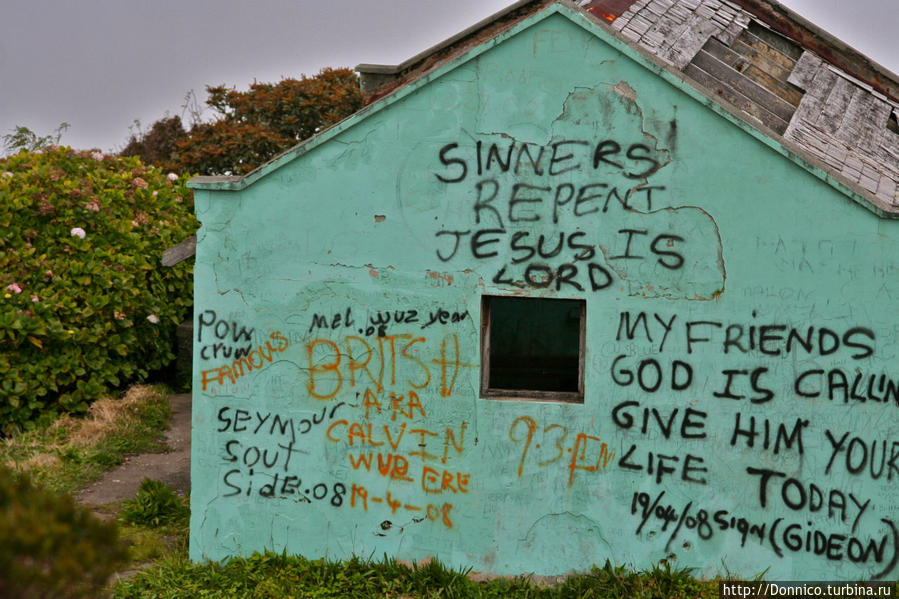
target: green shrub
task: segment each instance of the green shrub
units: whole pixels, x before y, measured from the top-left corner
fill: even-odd
[[[52,147],[40,152],[22,152],[0,160],[0,434],[9,434],[39,416],[83,412],[91,400],[127,382],[144,380],[150,371],[162,368],[174,358],[174,331],[192,305],[191,265],[184,262],[172,268],[160,267],[161,252],[192,234],[198,226],[191,213],[191,196],[183,177],[170,178],[156,168],[144,167],[136,157],[119,158]]]
[[[127,551],[119,539],[115,523],[101,521],[83,507],[76,505],[71,496],[57,495],[33,485],[27,475],[14,476],[8,469],[0,467],[0,544],[0,598],[31,599],[98,597],[109,576],[127,559]]]
[[[189,509],[182,498],[175,493],[168,485],[161,481],[144,478],[135,497],[126,501],[119,517],[124,521],[144,526],[155,527],[168,524],[176,524],[186,525],[189,518]]]

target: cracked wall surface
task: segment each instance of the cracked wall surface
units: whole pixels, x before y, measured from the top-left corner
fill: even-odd
[[[773,579],[855,579],[897,575],[896,513],[899,320],[884,308],[899,292],[897,223],[881,220],[606,42],[602,32],[558,8],[525,21],[474,58],[464,60],[239,192],[200,190],[195,199],[199,221],[195,281],[191,558],[222,559],[266,549],[334,559],[385,554],[410,561],[435,556],[448,565],[499,574],[560,574],[609,560],[646,569],[672,553],[678,565],[712,575],[725,555],[729,572],[746,575],[764,571]],[[565,322],[582,331],[582,397],[577,401],[482,394],[484,307],[496,297],[578,300],[584,311]],[[561,329],[531,324],[546,347],[561,342]]]

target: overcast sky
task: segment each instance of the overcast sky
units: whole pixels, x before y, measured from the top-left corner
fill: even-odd
[[[81,149],[119,150],[127,139],[130,124],[137,118],[146,126],[165,114],[180,114],[185,94],[192,89],[204,101],[206,84],[224,84],[244,89],[254,80],[265,81],[316,73],[324,66],[354,66],[360,63],[397,64],[510,4],[512,0],[252,0],[3,0],[0,12],[0,135],[22,124],[43,135],[64,121],[71,125],[61,142]],[[899,0],[785,0],[784,4],[896,73],[899,69],[899,54],[894,41],[899,24]]]

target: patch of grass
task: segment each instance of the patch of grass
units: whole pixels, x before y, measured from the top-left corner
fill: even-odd
[[[169,525],[153,528],[149,528],[120,521],[119,526],[120,537],[128,547],[132,564],[136,567],[149,565],[150,562],[166,557],[187,558],[189,532],[186,525],[180,526]]]
[[[128,547],[130,560],[135,565],[147,564],[172,553],[173,548],[169,538],[162,534],[158,530],[120,524],[119,529],[120,537]]]
[[[567,598],[717,598],[717,581],[698,581],[689,575],[689,571],[672,569],[666,560],[650,570],[635,572],[606,563],[602,568],[594,567],[590,573],[572,576],[557,586],[541,585],[527,578],[498,578],[483,582],[475,582],[464,572],[452,570],[435,561],[420,565],[408,566],[391,559],[378,562],[355,559],[340,563],[266,552],[246,558],[233,558],[225,564],[211,563],[193,564],[184,555],[162,559],[153,567],[117,584],[112,592],[115,599],[157,598],[162,599],[198,598],[328,598],[332,597],[385,598],[519,598],[536,599]]]
[[[177,496],[180,503],[187,512],[187,516],[157,525],[136,524],[125,520],[120,515],[131,500],[125,500],[94,507],[94,511],[109,519],[117,522],[120,537],[128,548],[130,561],[125,571],[130,575],[138,569],[151,566],[153,562],[162,558],[187,558],[189,534],[188,518],[189,514],[188,499]]]
[[[119,515],[120,519],[124,521],[148,527],[157,527],[168,524],[178,527],[187,527],[189,522],[189,508],[184,498],[177,495],[173,489],[161,481],[145,478],[142,482],[135,497],[124,502],[124,506]]]
[[[28,472],[35,481],[54,491],[73,493],[97,479],[107,470],[121,463],[126,455],[135,453],[162,452],[166,449],[161,436],[166,427],[170,413],[166,387],[137,385],[130,388],[123,397],[102,399],[93,403],[86,417],[66,416],[54,422],[0,441],[0,463],[17,472]]]
[[[700,581],[691,576],[689,568],[673,569],[668,559],[663,559],[649,570],[637,572],[621,566],[612,566],[608,560],[602,568],[594,567],[589,574],[572,577],[567,580],[559,587],[560,597],[622,597],[650,599],[660,597],[675,599],[708,598],[718,597],[717,581]]]

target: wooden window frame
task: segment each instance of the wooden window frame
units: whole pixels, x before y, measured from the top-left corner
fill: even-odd
[[[586,301],[578,298],[549,298],[491,295],[483,295],[481,301],[480,347],[481,361],[480,396],[485,399],[498,400],[541,401],[584,404],[584,387],[586,336]],[[489,384],[490,376],[490,351],[491,299],[506,297],[539,301],[557,301],[561,299],[580,303],[578,355],[578,388],[577,392],[569,391],[549,391],[491,388]]]

